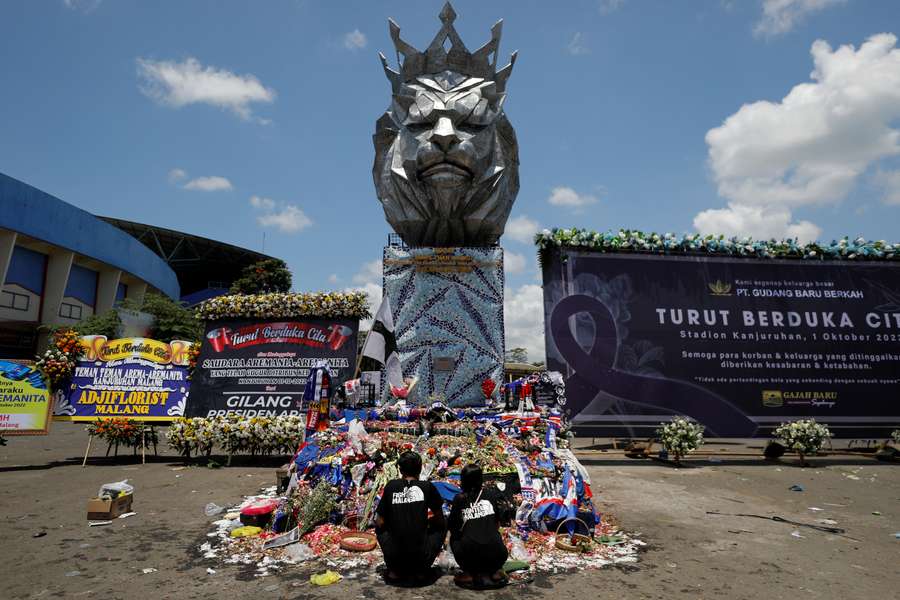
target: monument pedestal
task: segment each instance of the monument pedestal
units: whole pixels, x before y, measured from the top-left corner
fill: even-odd
[[[387,246],[384,250],[384,290],[391,302],[398,352],[404,376],[418,378],[407,400],[410,405],[425,405],[439,400],[450,406],[467,406],[483,404],[482,382],[491,378],[498,384],[502,382],[505,344],[504,335],[503,296],[504,288],[503,250],[499,247],[444,248]]]

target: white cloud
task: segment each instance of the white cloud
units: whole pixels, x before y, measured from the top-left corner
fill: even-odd
[[[383,267],[382,260],[378,259],[365,263],[357,273],[352,278],[353,283],[364,284],[370,282],[381,282],[383,275]]]
[[[884,194],[882,200],[885,204],[892,205],[900,205],[900,171],[888,171],[890,172],[879,171],[875,177],[875,181],[883,188]]]
[[[834,50],[823,40],[814,41],[811,50],[814,66],[810,81],[796,85],[780,102],[760,101],[745,105],[706,135],[709,152],[709,164],[720,195],[728,200],[728,208],[703,211],[693,221],[700,232],[769,237],[817,236],[820,229],[808,221],[792,222],[792,210],[799,207],[838,203],[843,200],[866,171],[880,166],[881,161],[900,154],[900,131],[896,128],[900,113],[900,49],[896,48],[897,38],[890,33],[871,36],[859,49],[849,44]]]
[[[587,54],[591,51],[585,42],[584,35],[582,32],[576,32],[566,47],[567,51],[574,56]]]
[[[250,204],[255,208],[270,211],[274,208],[276,204],[274,200],[267,198],[256,196],[252,196],[249,200]]]
[[[565,186],[561,186],[552,189],[548,201],[551,205],[565,207],[575,209],[580,209],[598,202],[597,196],[586,194],[580,194],[570,187]]]
[[[273,227],[284,233],[296,233],[306,228],[312,224],[312,220],[298,207],[294,205],[286,205],[278,212],[274,212],[262,215],[257,218],[258,223],[264,227]]]
[[[335,284],[338,283],[340,279],[337,274],[330,274],[328,278],[328,282],[331,284]]]
[[[506,237],[519,242],[529,244],[533,242],[535,235],[540,227],[537,221],[531,219],[526,215],[522,215],[507,222],[504,233]]]
[[[527,260],[525,256],[514,252],[506,251],[504,254],[504,269],[507,274],[518,274],[524,272],[527,265]]]
[[[312,220],[297,205],[278,203],[271,199],[257,196],[252,196],[249,201],[250,205],[264,213],[257,217],[257,222],[264,227],[272,227],[284,233],[296,233],[312,225]]]
[[[187,172],[184,170],[179,168],[175,168],[170,170],[167,176],[168,181],[173,184],[177,183],[187,178]]]
[[[375,260],[363,264],[358,272],[352,276],[352,280],[356,285],[352,287],[345,288],[344,291],[361,291],[368,295],[370,312],[374,315],[380,305],[382,298],[382,260]],[[360,328],[364,330],[370,329],[373,321],[371,318],[361,321]]]
[[[243,119],[249,119],[252,115],[250,105],[255,102],[272,103],[277,95],[274,90],[266,87],[252,74],[238,75],[229,71],[210,66],[205,67],[194,58],[188,58],[180,63],[173,61],[157,61],[138,57],[137,62],[138,74],[141,79],[140,91],[160,104],[176,108],[198,103],[210,105],[229,110]]]
[[[227,178],[219,176],[196,177],[188,182],[182,187],[187,190],[209,192],[220,191],[231,191],[234,187]]]
[[[367,44],[367,37],[357,29],[354,30],[345,34],[342,39],[344,48],[352,51],[365,48]]]
[[[739,237],[750,236],[756,239],[781,238],[796,238],[802,243],[815,241],[821,233],[821,229],[813,223],[806,221],[791,223],[791,211],[783,207],[771,207],[751,206],[729,203],[728,208],[705,210],[698,214],[693,221],[694,227],[702,234],[720,234]]]
[[[527,284],[515,289],[506,287],[504,297],[504,313],[506,348],[522,347],[527,349],[529,362],[545,361],[545,354],[543,292],[541,285]]]
[[[72,10],[77,10],[84,13],[88,13],[92,12],[98,8],[102,2],[102,0],[63,0],[63,5]]]
[[[789,32],[808,16],[839,4],[843,4],[847,0],[763,0],[762,5],[763,15],[754,27],[754,33],[758,36],[766,36],[770,37],[784,34]]]
[[[609,14],[616,11],[620,8],[625,4],[626,0],[598,0],[598,8],[601,14]]]

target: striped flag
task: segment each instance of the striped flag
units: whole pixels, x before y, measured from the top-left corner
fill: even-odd
[[[366,338],[361,354],[374,360],[385,367],[387,383],[392,386],[403,387],[403,379],[401,366],[397,350],[393,319],[389,299],[386,294],[375,316],[373,325]]]

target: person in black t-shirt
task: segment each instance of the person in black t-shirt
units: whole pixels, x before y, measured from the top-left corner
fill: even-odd
[[[496,489],[483,487],[483,477],[482,470],[478,465],[471,464],[464,467],[461,473],[461,492],[453,499],[449,518],[450,544],[453,554],[464,573],[455,577],[456,583],[464,587],[497,587],[506,583],[506,577],[501,569],[508,556],[508,552],[499,531],[500,495]]]
[[[422,465],[421,457],[415,452],[407,451],[400,456],[397,462],[402,478],[387,483],[376,511],[376,535],[385,559],[387,581],[394,583],[409,579],[423,579],[442,549],[446,532],[446,525],[442,509],[443,502],[438,491],[431,482],[419,481]],[[429,510],[433,515],[429,521]]]

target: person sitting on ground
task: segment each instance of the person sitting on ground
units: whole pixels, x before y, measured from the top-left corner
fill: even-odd
[[[508,557],[508,552],[499,530],[498,505],[501,501],[500,494],[495,488],[484,488],[482,470],[478,465],[469,464],[462,469],[460,482],[462,490],[453,500],[449,517],[450,543],[453,554],[463,573],[455,577],[456,583],[464,587],[498,587],[506,583],[507,578],[501,569]]]
[[[406,450],[396,461],[402,478],[387,482],[376,510],[376,531],[378,543],[382,550],[386,566],[385,580],[392,583],[408,580],[420,582],[425,579],[432,565],[442,549],[446,532],[446,524],[442,510],[443,501],[438,491],[431,482],[419,480],[423,462],[419,454]],[[429,510],[433,516],[429,520]]]

